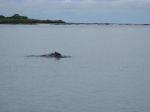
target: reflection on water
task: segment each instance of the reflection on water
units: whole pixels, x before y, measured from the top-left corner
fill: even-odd
[[[150,112],[150,94],[149,86],[150,78],[150,53],[149,51],[150,47],[149,43],[150,39],[149,36],[150,28],[147,26],[103,26],[69,25],[61,25],[57,26],[53,25],[0,25],[0,112]],[[59,51],[64,54],[71,55],[73,58],[65,58],[58,60],[54,58],[42,58],[24,57],[31,54],[46,54],[54,51]]]

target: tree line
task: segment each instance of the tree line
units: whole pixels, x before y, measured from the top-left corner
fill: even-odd
[[[14,14],[13,16],[6,17],[2,15],[0,15],[0,24],[39,24],[37,23],[41,24],[39,23],[43,24],[41,23],[45,24],[49,24],[47,23],[52,24],[62,24],[67,23],[65,21],[61,20],[44,20],[34,19],[30,19],[26,16],[22,16],[18,14]]]

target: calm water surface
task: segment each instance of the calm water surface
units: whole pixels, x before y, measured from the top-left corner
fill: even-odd
[[[150,26],[105,26],[69,25],[71,26],[65,25],[25,25],[0,25],[0,112],[150,112],[150,42]],[[65,55],[71,55],[73,58],[59,59],[61,60],[46,58],[24,57],[28,55],[45,54],[54,51],[58,51]]]

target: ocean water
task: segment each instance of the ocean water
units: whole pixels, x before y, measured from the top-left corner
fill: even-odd
[[[0,112],[150,112],[150,26],[120,26],[114,25],[110,26],[86,25],[0,25]],[[25,57],[28,55],[38,55],[51,53],[51,52],[57,51],[65,55],[73,56],[70,58],[59,59],[47,58]]]

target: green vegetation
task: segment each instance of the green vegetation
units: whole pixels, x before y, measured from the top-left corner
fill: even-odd
[[[29,19],[29,18],[25,16],[21,16],[18,14],[17,14],[12,15],[14,16],[6,17],[2,15],[0,15],[0,24],[63,24],[67,23],[61,20],[43,20],[33,19]]]

